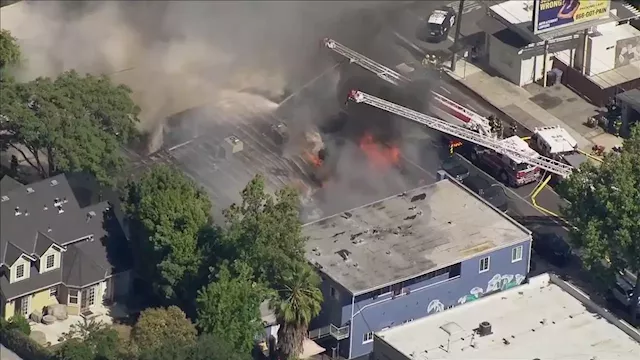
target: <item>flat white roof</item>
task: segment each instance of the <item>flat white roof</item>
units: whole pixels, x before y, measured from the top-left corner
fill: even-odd
[[[355,294],[366,292],[442,268],[489,251],[527,240],[531,233],[512,219],[490,206],[477,195],[456,182],[447,179],[355,209],[304,225],[302,231],[308,238],[306,245],[306,255],[308,260],[328,276]]]
[[[408,358],[417,360],[446,359],[484,360],[489,359],[546,359],[587,360],[591,359],[606,360],[636,360],[640,358],[640,344],[615,325],[596,313],[592,312],[578,299],[549,281],[549,275],[545,274],[531,279],[530,283],[477,300],[434,315],[380,332],[375,335]],[[485,321],[491,324],[493,334],[485,336],[473,335],[480,323]],[[640,334],[629,326],[628,330]],[[448,339],[450,343],[447,352]]]
[[[491,6],[490,9],[494,13],[510,23],[515,25],[527,22],[531,22],[533,18],[533,5],[534,1],[531,0],[527,1],[507,1]]]
[[[548,127],[535,129],[533,132],[548,144],[550,148],[549,152],[553,154],[570,152],[574,151],[577,147],[577,141],[568,133],[566,129],[558,126]]]

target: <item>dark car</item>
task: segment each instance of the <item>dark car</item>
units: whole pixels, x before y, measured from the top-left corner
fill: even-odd
[[[488,202],[495,207],[504,212],[508,211],[508,199],[501,185],[497,184],[492,184],[486,179],[476,176],[468,176],[463,182],[463,184],[486,200]]]
[[[433,11],[426,20],[426,25],[422,31],[422,35],[421,38],[426,41],[436,43],[444,41],[448,36],[451,29],[454,25],[456,20],[456,13],[454,9],[448,6],[446,7],[442,7]]]
[[[533,231],[533,242],[532,246],[534,251],[541,257],[542,257],[552,264],[559,267],[564,267],[570,262],[572,254],[571,248],[567,243],[562,236],[551,232],[543,232]]]
[[[443,161],[442,165],[442,169],[448,173],[452,177],[459,181],[463,181],[469,177],[469,170],[462,162],[457,156],[452,156],[444,161]]]

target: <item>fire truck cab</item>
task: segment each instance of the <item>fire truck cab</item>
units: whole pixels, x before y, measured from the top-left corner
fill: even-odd
[[[494,176],[506,185],[513,187],[519,187],[539,180],[541,173],[539,168],[485,148],[478,146],[473,146],[470,155],[471,161],[476,164],[489,171]],[[526,142],[516,135],[502,140],[506,144],[511,147],[515,147],[526,154],[530,157],[539,157],[540,155],[530,148]]]

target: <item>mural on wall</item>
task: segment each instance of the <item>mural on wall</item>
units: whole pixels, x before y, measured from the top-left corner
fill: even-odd
[[[437,299],[433,299],[429,304],[427,308],[427,313],[431,314],[432,313],[436,313],[444,311],[445,307],[443,303],[439,300]]]
[[[489,280],[487,288],[485,292],[489,293],[495,291],[506,290],[521,284],[524,280],[525,276],[518,274],[496,274]]]
[[[640,60],[640,35],[635,37],[634,37],[616,41],[616,52],[615,67],[621,67]]]
[[[458,299],[458,304],[463,304],[474,301],[480,298],[484,292],[484,289],[483,289],[479,287],[475,287],[470,290],[470,293]]]

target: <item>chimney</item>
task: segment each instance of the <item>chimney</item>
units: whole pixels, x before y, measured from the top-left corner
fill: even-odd
[[[19,208],[20,207],[15,207],[15,216],[18,216],[22,214],[22,213]]]

